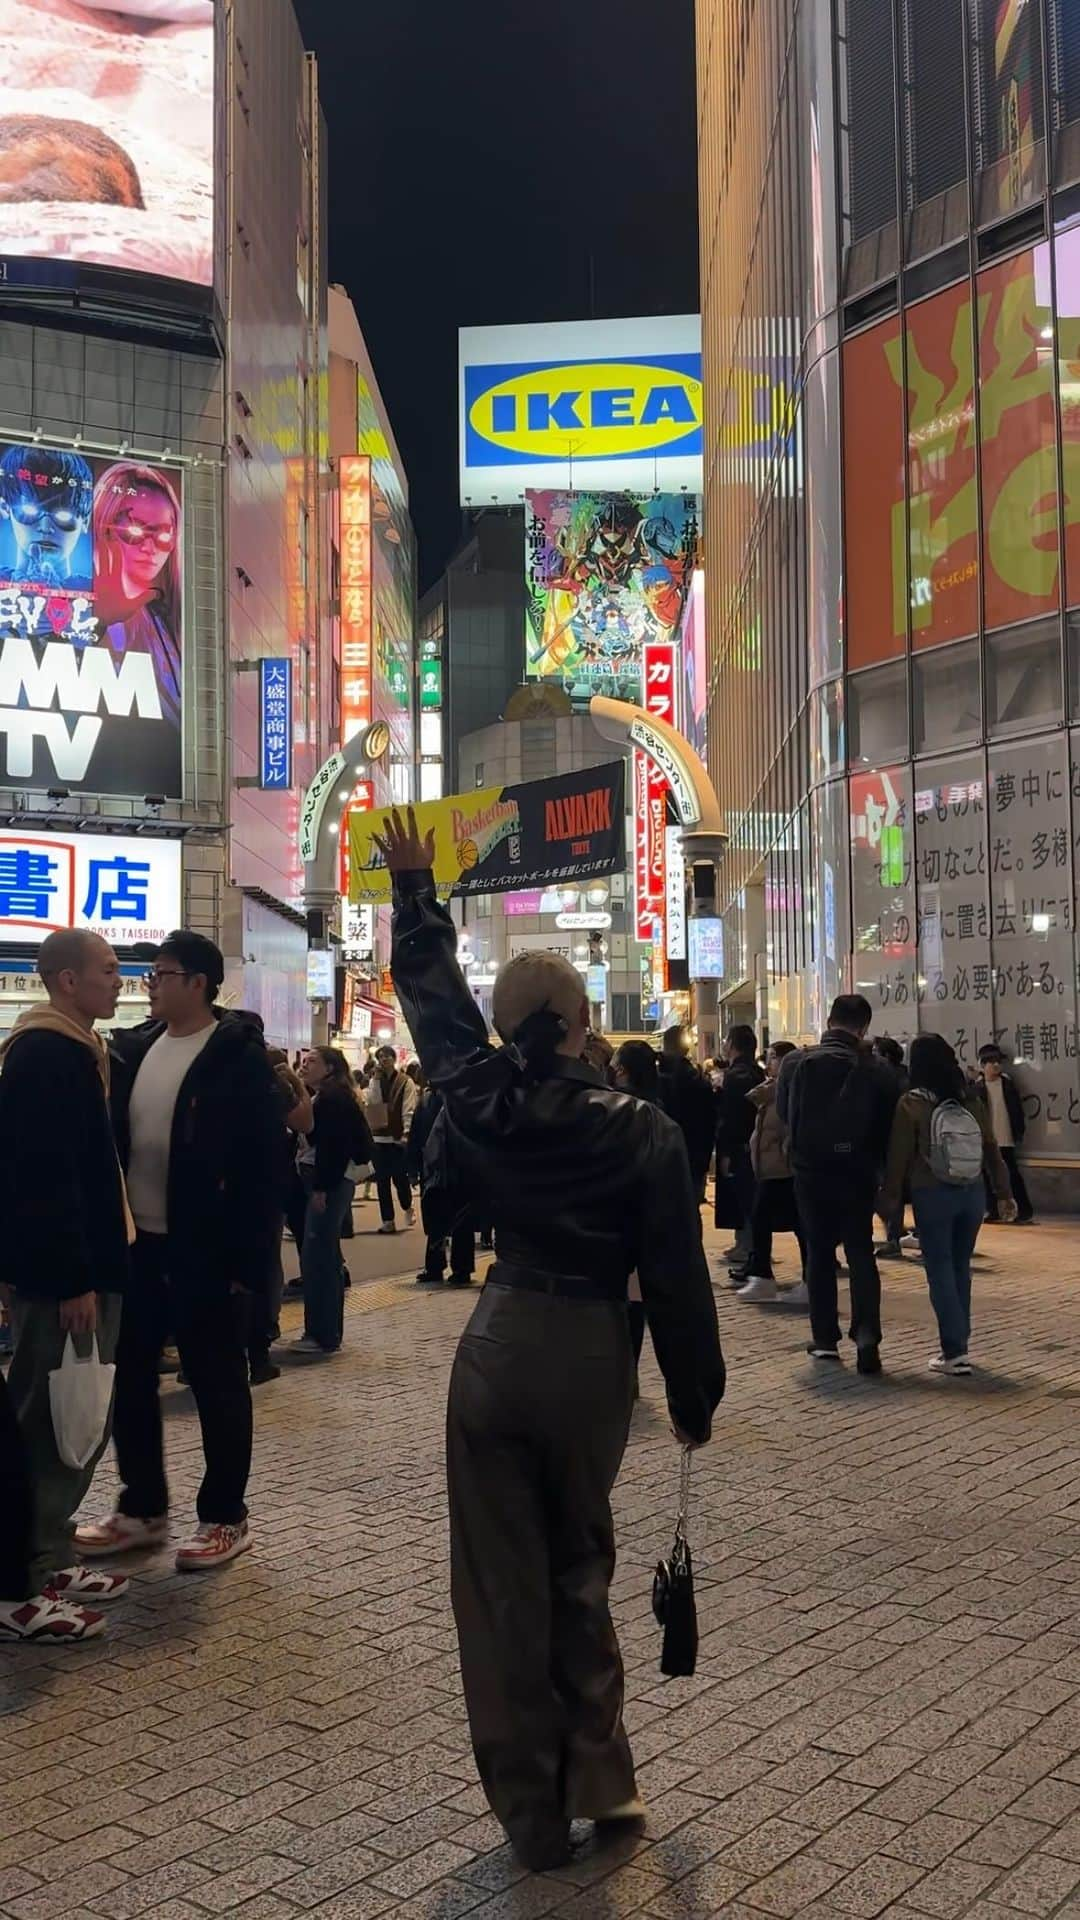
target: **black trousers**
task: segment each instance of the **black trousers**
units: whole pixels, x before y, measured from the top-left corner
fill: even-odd
[[[122,1489],[117,1506],[123,1514],[146,1519],[164,1514],[169,1507],[158,1384],[158,1357],[170,1329],[197,1407],[206,1469],[196,1501],[199,1522],[237,1524],[247,1516],[245,1496],[252,1455],[252,1407],[244,1340],[250,1303],[246,1295],[200,1292],[197,1278],[170,1270],[168,1238],[139,1233],[134,1250],[132,1283],[125,1295],[118,1350],[113,1434]]]
[[[1033,1218],[1034,1208],[1019,1164],[1016,1147],[1002,1147],[1000,1151],[1008,1172],[1013,1197],[1016,1201],[1019,1219]],[[984,1176],[987,1200],[987,1215],[992,1218],[998,1218],[998,1201],[990,1180]]]
[[[398,1202],[403,1212],[408,1212],[413,1207],[413,1196],[406,1165],[406,1147],[403,1142],[377,1141],[373,1145],[373,1161],[381,1220],[386,1224],[394,1223],[393,1192],[396,1191]]]
[[[843,1244],[850,1277],[851,1305],[850,1337],[861,1345],[876,1345],[881,1339],[881,1294],[880,1277],[873,1246],[875,1177],[855,1169],[845,1171],[829,1168],[795,1176],[795,1195],[807,1248],[806,1265],[813,1343],[832,1348],[840,1343],[836,1263],[837,1245]]]
[[[280,1337],[279,1319],[284,1285],[282,1250],[285,1219],[283,1214],[275,1226],[273,1247],[262,1286],[248,1297],[245,1345],[252,1365],[266,1362],[272,1343]]]
[[[3,1517],[0,1526],[0,1602],[17,1602],[29,1598],[29,1572],[32,1526],[32,1493],[24,1445],[5,1378],[0,1372],[0,1513]]]
[[[804,1271],[807,1257],[806,1243],[794,1196],[794,1182],[789,1179],[762,1180],[757,1185],[752,1215],[753,1247],[747,1269],[750,1275],[773,1278],[772,1249],[774,1232],[792,1232],[797,1241]]]
[[[475,1262],[475,1243],[474,1230],[470,1220],[455,1227],[449,1240],[428,1237],[425,1259],[425,1269],[429,1279],[442,1280],[446,1267],[446,1248],[449,1243],[450,1257],[450,1275],[455,1278],[472,1278]]]
[[[615,1554],[610,1495],[625,1449],[632,1404],[634,1370],[624,1303],[573,1300],[509,1289],[488,1281],[459,1346],[451,1379],[448,1420],[452,1593],[465,1695],[477,1767],[490,1806],[528,1865],[565,1842],[570,1818],[597,1816],[632,1797],[635,1791],[633,1763],[623,1724],[623,1666],[608,1604]]]

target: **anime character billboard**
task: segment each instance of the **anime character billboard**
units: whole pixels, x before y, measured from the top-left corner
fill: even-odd
[[[182,499],[178,472],[129,461],[111,461],[39,445],[9,445],[0,450],[0,783],[143,798],[150,793],[179,798],[182,792]]]
[[[635,702],[640,700],[642,647],[648,640],[679,642],[698,543],[698,504],[695,496],[660,494],[643,498],[636,495],[529,491],[525,497],[527,600],[527,678],[558,680],[573,700],[583,703],[597,693]]]

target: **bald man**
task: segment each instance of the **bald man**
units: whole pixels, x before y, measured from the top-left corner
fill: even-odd
[[[113,1019],[122,983],[116,955],[106,941],[84,930],[50,934],[40,948],[38,967],[49,1001],[22,1014],[3,1049],[0,1081],[0,1210],[11,1259],[6,1277],[11,1294],[14,1350],[8,1385],[26,1451],[32,1490],[30,1557],[25,1594],[0,1594],[0,1636],[26,1639],[76,1639],[101,1631],[100,1603],[120,1597],[129,1584],[125,1578],[72,1564],[73,1517],[86,1493],[109,1432],[83,1468],[65,1464],[57,1451],[50,1408],[49,1376],[61,1363],[69,1334],[82,1358],[96,1348],[104,1363],[115,1361],[131,1228],[109,1111],[110,1053],[95,1024]]]
[[[571,1819],[632,1822],[644,1817],[623,1719],[623,1668],[608,1603],[615,1552],[610,1496],[628,1437],[635,1377],[627,1307],[627,1277],[636,1268],[676,1435],[691,1446],[706,1443],[725,1381],[715,1306],[703,1255],[698,1211],[681,1131],[657,1107],[611,1088],[582,1058],[590,1019],[582,976],[557,954],[529,953],[507,962],[495,982],[492,1017],[504,1047],[494,1049],[456,960],[454,924],[435,896],[431,843],[421,844],[410,812],[408,829],[396,817],[382,847],[395,882],[392,976],[424,1070],[445,1101],[446,1191],[453,1206],[481,1208],[494,1222],[496,1259],[458,1350],[451,1379],[447,1432],[453,1603],[474,1753],[489,1802],[525,1865],[543,1871],[566,1863]]]

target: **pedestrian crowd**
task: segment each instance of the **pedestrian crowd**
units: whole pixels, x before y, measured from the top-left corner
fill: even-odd
[[[38,959],[47,1002],[22,1016],[1,1051],[0,1181],[15,1265],[4,1292],[14,1338],[8,1382],[0,1376],[0,1636],[61,1642],[94,1637],[131,1582],[114,1560],[166,1546],[170,1500],[158,1386],[163,1350],[172,1344],[199,1418],[205,1466],[192,1531],[175,1549],[177,1570],[196,1574],[231,1562],[252,1546],[246,1499],[252,1452],[252,1385],[276,1378],[285,1230],[298,1248],[305,1326],[292,1351],[309,1360],[341,1348],[347,1275],[342,1256],[358,1191],[376,1191],[382,1235],[415,1225],[418,1187],[427,1242],[419,1286],[470,1285],[477,1229],[495,1255],[455,1355],[446,1416],[452,1599],[473,1748],[485,1795],[524,1864],[539,1871],[567,1860],[573,1819],[621,1829],[644,1818],[623,1717],[623,1667],[608,1602],[615,1552],[610,1496],[627,1444],[644,1333],[649,1330],[683,1457],[709,1441],[726,1376],[700,1223],[708,1174],[715,1169],[715,1221],[734,1232],[723,1273],[744,1303],[782,1302],[808,1312],[813,1360],[840,1361],[839,1256],[850,1284],[849,1334],[862,1375],[882,1371],[880,1266],[918,1238],[940,1339],[930,1367],[949,1377],[971,1373],[971,1258],[983,1220],[1032,1221],[1018,1155],[1024,1107],[996,1046],[967,1074],[942,1035],[870,1041],[871,1007],[860,995],[839,996],[817,1045],[759,1044],[749,1024],[731,1027],[721,1059],[695,1067],[682,1029],[613,1046],[592,1032],[580,973],[554,953],[519,954],[495,978],[492,1038],[456,961],[456,936],[412,814],[392,817],[380,846],[394,883],[393,980],[419,1058],[406,1069],[385,1045],[354,1075],[340,1050],[318,1045],[295,1063],[267,1046],[258,1016],[219,1008],[223,956],[204,936],[182,930],[164,941],[149,972],[150,1020],[103,1038],[121,990],[118,962],[108,943],[87,932],[49,935]],[[76,1519],[111,1436],[121,1488],[114,1511],[95,1521]],[[794,1236],[799,1281],[781,1290],[773,1266],[776,1236]]]

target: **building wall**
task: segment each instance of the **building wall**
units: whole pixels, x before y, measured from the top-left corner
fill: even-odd
[[[525,617],[524,528],[522,512],[515,510],[505,514],[490,513],[478,517],[470,540],[450,563],[445,579],[447,652],[444,668],[447,709],[448,778],[452,792],[460,786],[459,748],[464,736],[499,719],[511,692],[523,681],[525,662]]]
[[[818,1024],[832,991],[849,984],[869,994],[881,1032],[944,1031],[968,1063],[994,1037],[1014,1059],[1028,1114],[1027,1149],[1046,1198],[1067,1187],[1080,1147],[1075,941],[1077,856],[1072,817],[1080,767],[1072,724],[1080,719],[1080,524],[1075,363],[1080,344],[1080,12],[1066,0],[1001,11],[994,0],[838,0],[834,10],[788,0],[737,6],[698,0],[703,241],[708,454],[706,530],[712,645],[709,726],[712,765],[733,832],[722,902],[736,953],[728,993],[756,962],[740,943],[752,896],[764,895],[763,1022],[794,1037]]]

